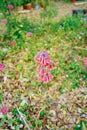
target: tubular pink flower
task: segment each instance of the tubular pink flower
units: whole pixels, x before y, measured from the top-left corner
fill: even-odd
[[[3,106],[1,110],[0,111],[2,114],[7,114],[8,111],[6,106]]]
[[[87,59],[86,57],[83,61],[83,65],[86,66],[87,66]]]
[[[9,9],[13,9],[15,7],[11,4],[10,4],[6,7]]]
[[[7,24],[7,19],[3,19],[2,22],[2,24]]]
[[[42,75],[46,72],[44,66],[42,65],[41,64],[38,68],[38,73]]]
[[[32,35],[31,31],[30,33],[29,31],[26,35],[27,37],[31,37]]]
[[[4,67],[4,64],[2,63],[0,63],[0,71],[2,71]]]
[[[50,82],[52,80],[53,76],[51,73],[46,72],[45,74],[44,72],[44,74],[40,76],[38,80],[43,82],[46,83]]]
[[[35,61],[37,61],[37,62],[42,64],[44,67],[49,61],[50,63],[50,57],[49,57],[47,52],[46,51],[42,51],[38,53],[35,57]]]
[[[49,68],[47,69],[49,70],[53,70],[54,69],[53,64],[53,62],[51,61],[47,63],[45,67]]]

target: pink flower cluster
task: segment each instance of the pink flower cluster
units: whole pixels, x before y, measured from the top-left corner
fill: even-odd
[[[7,19],[3,19],[2,22],[2,24],[6,25],[7,23]]]
[[[10,44],[12,46],[16,46],[16,43],[13,41],[11,41]]]
[[[0,63],[0,71],[2,71],[4,67],[4,64],[2,63]]]
[[[32,32],[28,32],[26,35],[27,37],[31,37],[32,36]]]
[[[9,9],[13,9],[15,7],[11,4],[10,4],[6,7]]]
[[[40,75],[38,79],[38,80],[43,82],[46,83],[52,80],[53,76],[51,73],[46,71],[47,70],[52,70],[53,68],[53,63],[50,58],[47,52],[48,51],[40,51],[35,57],[35,61],[41,64],[40,65],[38,68],[38,72]]]
[[[86,57],[83,61],[83,64],[86,68],[87,66],[87,59]]]
[[[2,106],[1,110],[0,111],[1,114],[7,114],[8,111],[6,106]]]

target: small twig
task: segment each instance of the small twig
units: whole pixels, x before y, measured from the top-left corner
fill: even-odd
[[[25,119],[22,113],[19,111],[18,107],[16,107],[19,114],[21,118],[25,124],[28,130],[30,130],[30,128]]]
[[[74,47],[74,49],[86,50],[87,50],[87,48],[78,47]]]
[[[80,5],[87,4],[87,2],[77,2],[73,4],[77,5]]]

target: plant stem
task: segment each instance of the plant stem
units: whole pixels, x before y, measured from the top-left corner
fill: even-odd
[[[30,130],[30,128],[25,119],[22,113],[19,111],[18,107],[16,107],[19,114],[21,118],[25,124],[28,130]]]

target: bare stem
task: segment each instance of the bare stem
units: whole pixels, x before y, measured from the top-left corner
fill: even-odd
[[[25,119],[23,115],[19,110],[17,107],[16,107],[19,114],[21,118],[25,124],[28,130],[30,130],[30,128]]]

